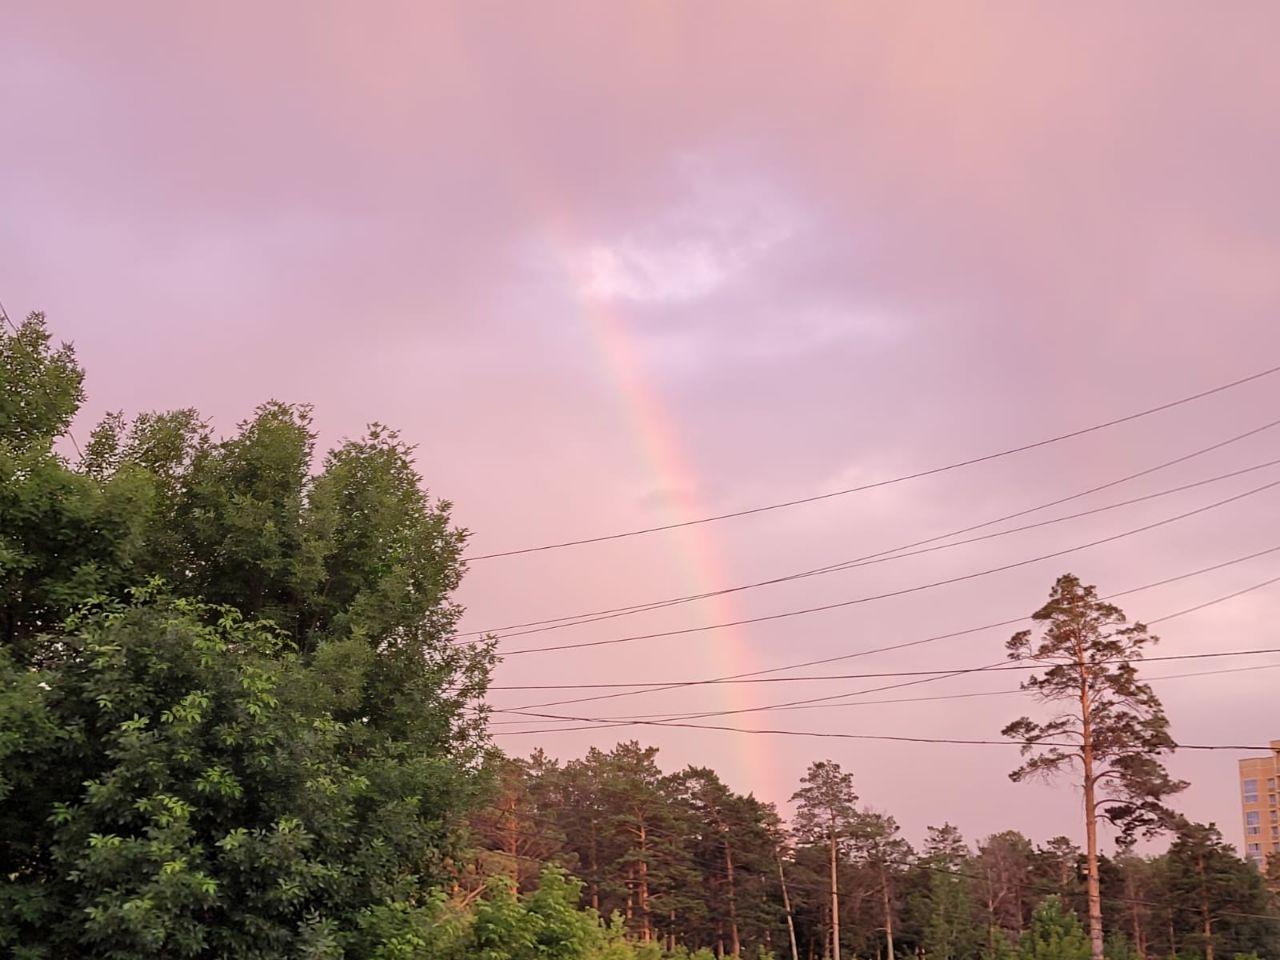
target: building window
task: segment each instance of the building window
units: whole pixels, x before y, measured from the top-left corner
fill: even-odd
[[[1275,777],[1267,778],[1267,787],[1269,791],[1276,791],[1277,781]]]
[[[1257,863],[1261,863],[1261,845],[1258,843],[1247,843],[1247,859],[1252,862]]]
[[[1244,803],[1254,803],[1258,802],[1258,780],[1254,778],[1243,780],[1243,787]]]
[[[1275,824],[1280,823],[1280,810],[1272,809],[1270,812],[1270,823]]]
[[[1272,792],[1269,796],[1269,805],[1273,807],[1277,806],[1277,794]]]
[[[1248,811],[1246,814],[1246,834],[1250,836],[1255,836],[1260,834],[1260,812],[1256,811]]]

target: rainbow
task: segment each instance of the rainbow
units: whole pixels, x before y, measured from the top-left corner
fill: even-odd
[[[659,394],[646,375],[643,362],[624,317],[606,301],[584,293],[586,282],[576,264],[576,255],[584,248],[561,222],[549,226],[548,233],[571,300],[629,420],[630,432],[657,485],[673,494],[671,522],[684,522],[710,514],[697,493],[700,483],[689,463]],[[689,593],[711,593],[731,582],[711,524],[682,527],[665,534],[679,544],[675,554],[680,558]],[[743,673],[757,669],[754,654],[737,629],[729,628],[705,639],[708,668],[719,674]],[[769,738],[736,737],[734,741],[746,782],[759,788],[780,782]],[[730,596],[710,597],[698,606],[707,613],[707,622],[725,622],[741,618]],[[725,685],[734,708],[754,705],[747,686]]]

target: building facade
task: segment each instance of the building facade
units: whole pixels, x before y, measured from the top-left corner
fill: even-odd
[[[1278,783],[1280,779],[1280,740],[1272,740],[1270,756],[1244,759],[1239,760],[1239,773],[1244,831],[1244,854],[1246,859],[1260,868],[1264,866],[1268,857],[1280,853],[1280,809]]]

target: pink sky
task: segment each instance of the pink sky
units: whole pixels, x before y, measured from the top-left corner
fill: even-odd
[[[1275,5],[766,5],[704,4],[213,4],[39,4],[6,11],[0,37],[0,105],[5,143],[0,181],[0,294],[13,316],[41,308],[88,365],[90,400],[80,430],[103,412],[196,405],[227,428],[267,397],[313,402],[326,443],[385,420],[419,446],[421,471],[487,552],[731,511],[915,471],[1107,419],[1271,366],[1280,356],[1280,72]],[[849,497],[671,534],[475,564],[463,591],[471,629],[711,589],[865,554],[1075,492],[1278,417],[1274,377],[1173,412],[1018,457]],[[1032,612],[1067,568],[1110,593],[1280,543],[1279,493],[1270,492],[1107,547],[926,593],[732,630],[513,659],[498,670],[498,684],[681,679],[752,670],[906,640]],[[863,799],[898,816],[912,840],[946,819],[972,837],[1013,826],[1038,839],[1081,832],[1071,789],[1009,784],[1016,748],[913,746],[646,728],[634,735],[662,746],[665,765],[712,764],[736,788],[784,802],[811,758],[834,757],[855,773]],[[1275,468],[1163,500],[982,544],[529,639],[606,639],[832,602],[994,566],[1123,531],[1280,477]],[[1018,696],[734,716],[735,725],[989,739],[1025,708]],[[1160,686],[1178,740],[1251,744],[1280,736],[1273,670],[1170,681]],[[1280,586],[1168,623],[1161,654],[1275,646]],[[578,706],[592,715],[734,708],[860,688],[849,682],[688,689]],[[1234,754],[1182,754],[1171,767],[1194,782],[1182,807],[1239,840]],[[995,631],[826,668],[828,672],[934,669],[996,660],[1008,631]],[[1280,573],[1274,557],[1124,599],[1123,607],[1147,620]],[[1103,504],[1279,457],[1280,434],[1262,436],[1083,502]],[[610,730],[498,739],[505,747],[570,757],[619,737]],[[1009,688],[1009,674],[930,684],[919,695]],[[559,697],[495,692],[497,707]],[[1245,663],[1152,665],[1153,675]]]

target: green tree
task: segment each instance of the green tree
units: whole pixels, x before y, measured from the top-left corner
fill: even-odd
[[[105,592],[120,592],[146,577],[136,569],[151,492],[145,478],[126,473],[105,484],[71,469],[55,448],[55,441],[64,436],[83,398],[83,374],[69,345],[54,348],[43,317],[34,313],[12,333],[0,326],[0,641],[21,659],[31,656],[27,644],[41,631],[54,627],[86,597]]]
[[[979,845],[975,866],[983,878],[981,886],[988,926],[988,951],[995,951],[1001,930],[1015,942],[1020,939],[1025,929],[1028,907],[1028,895],[1032,882],[1033,848],[1031,842],[1018,831],[1007,830],[989,837]]]
[[[55,440],[65,435],[84,397],[83,372],[76,362],[73,348],[65,343],[54,349],[43,313],[31,313],[11,334],[7,324],[0,325],[0,381],[5,387],[0,393],[0,438],[14,450],[42,449]]]
[[[370,956],[355,941],[381,907],[413,914],[425,885],[445,879],[458,823],[477,795],[485,755],[483,696],[493,658],[489,645],[453,644],[464,532],[451,527],[448,506],[422,491],[409,448],[381,426],[331,452],[315,475],[308,408],[268,403],[230,437],[219,441],[193,411],[105,418],[74,465],[54,448],[82,401],[82,374],[69,347],[52,348],[42,318],[33,315],[15,335],[0,331],[0,667],[5,683],[0,699],[0,875],[0,945],[14,955],[137,956]]]
[[[14,336],[0,329],[0,640],[18,651],[35,636],[55,627],[87,596],[124,596],[127,589],[159,575],[178,594],[236,608],[247,617],[271,620],[290,634],[300,651],[311,654],[324,641],[356,637],[378,650],[386,643],[440,642],[452,634],[461,611],[451,596],[461,580],[465,532],[451,526],[450,503],[429,498],[413,465],[413,449],[381,424],[327,453],[315,473],[315,439],[309,406],[273,401],[262,405],[228,437],[218,439],[194,410],[142,414],[129,422],[120,413],[108,415],[94,430],[79,464],[70,464],[53,449],[82,400],[83,374],[70,347],[52,348],[42,317],[33,315]],[[380,707],[385,690],[374,687],[364,706]],[[381,679],[395,685],[393,668]]]
[[[1087,960],[1091,954],[1091,944],[1075,915],[1064,908],[1060,899],[1054,895],[1044,899],[1033,912],[1029,928],[1023,936],[1019,950],[1020,960]]]
[[[1134,663],[1156,639],[1142,623],[1129,624],[1120,608],[1099,599],[1095,588],[1068,574],[1057,579],[1047,603],[1032,616],[1044,628],[1038,638],[1029,630],[1019,632],[1007,643],[1010,659],[1044,664],[1043,673],[1029,677],[1021,686],[1040,702],[1062,706],[1059,712],[1043,723],[1024,716],[1005,727],[1004,734],[1023,742],[1024,763],[1010,775],[1014,781],[1078,770],[1084,795],[1088,913],[1092,960],[1104,960],[1104,939],[1098,863],[1098,821],[1106,818],[1127,837],[1140,829],[1150,832],[1167,825],[1171,818],[1163,800],[1187,785],[1169,777],[1160,758],[1174,746],[1161,703],[1148,684],[1139,681]]]
[[[854,790],[852,774],[845,773],[837,762],[827,760],[812,762],[801,782],[802,786],[790,799],[798,804],[792,828],[801,842],[826,847],[828,856],[828,886],[830,898],[830,938],[833,960],[840,960],[840,923],[839,868],[842,856],[846,856],[859,814],[857,807],[858,796]]]
[[[982,941],[974,922],[975,905],[968,873],[970,869],[970,853],[958,829],[948,823],[940,827],[929,827],[919,867],[924,873],[925,892],[916,904],[916,912],[924,915],[917,921],[922,929],[921,942],[926,956],[940,960],[964,960],[977,954]]]
[[[342,687],[358,684],[359,666],[311,668],[272,624],[242,619],[234,610],[143,593],[130,605],[108,600],[79,616],[49,642],[38,671],[3,660],[8,689],[39,688],[0,713],[0,742],[14,743],[11,731],[26,731],[6,760],[6,770],[22,770],[22,789],[7,801],[2,868],[7,878],[0,942],[16,955],[103,957],[238,957],[339,956],[370,909],[414,900],[426,885],[444,881],[453,844],[450,815],[470,804],[476,785],[443,759],[451,743],[402,739],[341,716]],[[438,691],[432,705],[444,712],[462,708]]]
[[[897,908],[896,877],[908,862],[912,852],[910,845],[899,835],[900,829],[893,817],[874,811],[860,811],[852,826],[851,845],[853,856],[869,873],[874,897],[878,907],[878,916],[885,940],[885,957],[892,960],[895,955],[894,933]]]
[[[1268,917],[1267,892],[1259,871],[1236,856],[1214,825],[1199,824],[1184,820],[1179,822],[1176,835],[1167,855],[1167,887],[1165,894],[1183,929],[1182,944],[1198,949],[1206,960],[1232,953],[1254,951],[1269,955],[1280,946],[1276,916]]]

